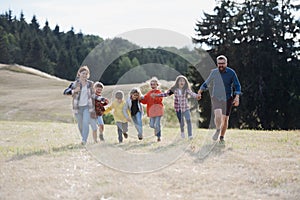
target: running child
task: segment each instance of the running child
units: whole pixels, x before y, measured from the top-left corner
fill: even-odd
[[[192,127],[190,109],[188,103],[188,95],[193,96],[191,97],[199,99],[199,95],[191,91],[190,85],[186,77],[182,75],[180,75],[176,77],[175,84],[165,93],[152,95],[158,97],[165,97],[170,96],[174,94],[174,108],[176,112],[177,117],[180,124],[181,136],[183,138],[185,138],[184,127],[184,118],[185,118],[187,125],[188,134],[188,138],[191,139],[193,138],[192,133]]]
[[[109,107],[107,107],[104,113],[105,114],[110,113],[108,112],[113,112],[113,114],[114,120],[117,126],[118,138],[119,143],[122,143],[123,141],[123,135],[126,140],[128,137],[128,133],[127,135],[128,129],[128,122],[124,114],[123,113],[123,108],[125,105],[124,94],[121,90],[117,90],[115,94],[115,99]]]
[[[142,103],[147,105],[146,109],[147,111],[147,115],[150,119],[150,124],[149,122],[150,127],[154,129],[154,135],[157,136],[157,141],[160,142],[161,140],[161,117],[162,117],[164,113],[164,109],[162,101],[163,101],[163,97],[153,98],[154,93],[155,94],[160,94],[162,93],[158,88],[159,85],[158,80],[156,77],[153,77],[150,81],[150,85],[151,89],[143,98],[142,96],[141,103]]]
[[[128,99],[127,99],[123,108],[123,112],[128,122],[133,121],[134,124],[136,129],[138,132],[138,139],[141,140],[143,139],[142,117],[143,113],[143,108],[140,102],[141,94],[140,90],[136,88],[134,88],[130,91],[129,95]],[[128,113],[128,112],[130,112],[130,117]]]
[[[102,97],[102,91],[104,87],[104,85],[100,82],[96,82],[94,85],[95,92],[95,96],[93,97],[95,101],[94,102],[95,110],[97,118],[97,122],[99,129],[99,137],[100,141],[104,141],[104,134],[103,136],[104,128],[104,124],[103,117],[102,117],[105,110],[105,108],[104,106],[108,105],[109,102],[107,98]]]

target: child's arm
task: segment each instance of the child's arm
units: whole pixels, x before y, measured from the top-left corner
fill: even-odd
[[[200,99],[201,98],[201,94],[199,94],[195,93],[188,89],[187,92],[187,93],[193,97],[193,98]]]
[[[171,90],[166,91],[168,92],[156,94],[155,93],[151,94],[151,97],[154,97],[152,98],[157,97],[166,97],[170,96],[174,94]]]
[[[127,120],[128,121],[130,122],[131,121],[127,111],[128,111],[128,107],[127,100],[123,107],[123,113],[125,117]]]

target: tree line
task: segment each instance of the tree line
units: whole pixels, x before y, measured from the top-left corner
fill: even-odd
[[[246,0],[242,3],[237,3],[231,0],[221,0],[214,10],[214,14],[204,13],[204,17],[197,21],[195,31],[197,35],[193,40],[195,44],[202,45],[204,44],[210,47],[209,54],[214,58],[218,55],[223,54],[227,56],[229,60],[229,66],[235,69],[239,77],[242,86],[243,94],[241,97],[241,104],[238,109],[233,111],[230,123],[230,127],[256,128],[259,129],[300,129],[300,63],[299,59],[300,45],[300,20],[294,16],[299,9],[300,5],[293,5],[290,0]],[[206,109],[210,107],[204,104],[202,108],[206,116],[211,112]],[[200,81],[195,76],[195,83]],[[208,103],[209,99],[205,101]]]
[[[19,19],[13,15],[10,9],[7,13],[0,15],[0,63],[25,65],[64,79],[70,80],[74,80],[78,68],[83,64],[90,66],[95,66],[102,68],[109,66],[105,72],[99,76],[92,77],[93,81],[99,80],[106,84],[116,84],[121,76],[129,70],[137,66],[149,63],[161,63],[180,71],[183,68],[187,66],[187,62],[178,56],[177,57],[162,48],[154,49],[144,49],[128,41],[121,38],[108,39],[104,40],[101,37],[93,35],[86,35],[82,33],[75,33],[73,28],[69,31],[65,33],[60,31],[59,25],[55,26],[54,30],[50,29],[48,21],[46,21],[44,26],[40,27],[36,16],[33,16],[30,23],[27,23],[23,13],[21,13]],[[141,81],[147,78],[151,78],[151,74],[145,71],[134,81]],[[134,51],[121,55],[113,61],[111,57],[119,52],[128,51],[128,49],[135,49]],[[96,58],[89,62],[84,62],[90,53],[96,51]],[[185,48],[178,50],[187,55],[191,52]],[[161,73],[158,78],[165,78]],[[112,61],[112,63],[107,63],[104,61]]]

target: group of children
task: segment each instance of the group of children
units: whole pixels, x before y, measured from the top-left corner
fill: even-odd
[[[78,99],[85,98],[85,103],[88,98],[93,100],[94,111],[90,112],[89,124],[91,125],[93,132],[93,136],[94,142],[97,142],[97,123],[99,128],[99,135],[100,141],[104,141],[104,135],[103,137],[104,128],[103,115],[112,112],[114,117],[114,120],[117,126],[118,138],[119,143],[123,143],[123,137],[128,139],[128,122],[133,122],[134,125],[138,133],[138,139],[143,140],[143,123],[142,125],[143,108],[142,104],[146,104],[146,109],[147,115],[150,119],[149,126],[154,129],[154,133],[159,143],[161,140],[161,119],[164,113],[163,97],[174,95],[174,107],[180,125],[181,137],[185,139],[184,126],[184,117],[187,125],[188,135],[189,140],[193,138],[192,131],[191,116],[188,101],[188,96],[199,99],[201,95],[192,92],[190,85],[186,77],[180,74],[176,79],[174,85],[164,93],[158,89],[159,85],[158,79],[154,77],[150,81],[151,90],[144,95],[143,96],[138,88],[131,89],[128,97],[125,101],[124,94],[121,90],[115,91],[115,99],[108,107],[109,101],[107,98],[102,97],[103,84],[99,82],[94,83],[93,90],[90,95],[86,95],[82,87],[80,89],[76,89],[78,80],[71,84],[67,90],[65,90],[64,94],[72,95],[74,100],[74,96],[79,93],[83,93],[85,95],[79,95]],[[82,143],[85,144],[87,139],[87,135],[83,133],[82,124],[87,122],[83,122],[79,114],[74,112],[78,122],[78,126],[82,136]],[[73,107],[77,102],[73,101]],[[79,80],[81,75],[78,71]]]

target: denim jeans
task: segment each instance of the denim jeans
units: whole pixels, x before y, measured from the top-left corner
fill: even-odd
[[[181,111],[176,112],[178,120],[179,120],[181,132],[183,133],[184,131],[184,119],[182,118],[185,118],[187,125],[188,132],[188,136],[192,136],[192,126],[191,121],[190,110],[186,110],[186,111],[182,113]]]
[[[131,116],[131,117],[134,123],[135,127],[138,132],[138,135],[141,136],[143,135],[142,124],[142,114],[140,111],[135,114],[137,115]]]
[[[89,131],[90,115],[88,106],[79,106],[78,113],[75,115],[77,120],[79,130],[81,134],[82,138],[82,142],[87,142],[87,138],[88,138]]]
[[[121,142],[123,141],[123,135],[121,134],[126,133],[128,132],[128,123],[126,122],[116,122],[118,134],[118,141]]]
[[[161,116],[156,116],[158,117],[151,117],[150,120],[150,124],[149,122],[150,127],[155,129],[156,136],[159,138],[161,137],[161,125],[160,120],[161,122]]]

